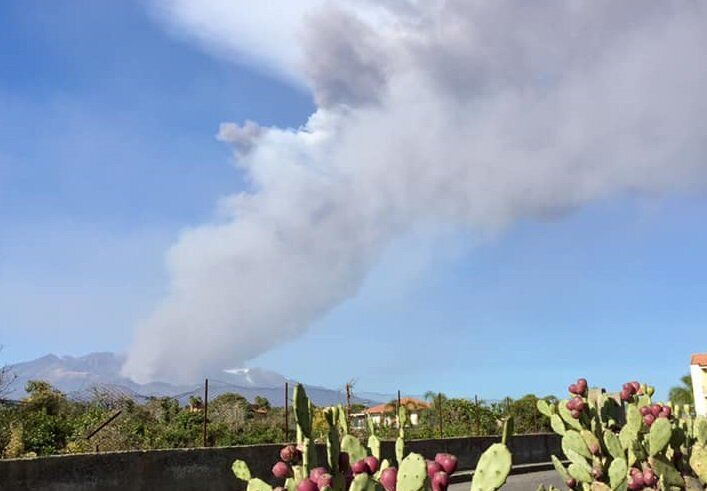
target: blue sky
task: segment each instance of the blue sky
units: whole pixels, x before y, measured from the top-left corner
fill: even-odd
[[[0,324],[4,361],[14,362],[52,353],[76,355],[99,350],[126,351],[136,323],[147,315],[168,288],[163,255],[182,229],[211,218],[220,197],[246,188],[242,174],[232,165],[231,150],[214,138],[219,122],[253,120],[263,125],[299,126],[315,108],[310,93],[258,68],[213,54],[161,23],[143,2],[22,1],[0,3]],[[580,375],[612,387],[630,378],[642,378],[665,389],[686,372],[690,352],[706,350],[707,231],[703,227],[707,201],[702,195],[672,194],[648,198],[628,195],[602,200],[550,220],[524,220],[492,237],[459,232],[446,237],[444,247],[409,233],[392,244],[367,277],[359,293],[320,319],[306,333],[250,362],[313,383],[335,387],[354,377],[361,390],[420,393],[430,389],[461,395],[495,398],[529,392],[557,393]]]

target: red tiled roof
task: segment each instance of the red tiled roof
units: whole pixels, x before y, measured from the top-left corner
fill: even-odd
[[[431,406],[423,401],[408,397],[405,397],[400,400],[400,404],[411,410],[427,409]],[[395,413],[395,404],[387,404],[381,404],[367,409],[364,411],[368,414],[374,414]]]
[[[692,365],[707,366],[707,353],[704,353],[700,354],[694,354],[691,356],[691,360],[690,364]]]

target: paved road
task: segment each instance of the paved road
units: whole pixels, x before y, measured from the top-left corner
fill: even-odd
[[[539,484],[553,485],[563,490],[565,487],[559,475],[554,471],[539,472],[510,476],[506,484],[501,491],[535,491]],[[449,491],[468,491],[470,487],[470,483],[464,483],[454,484],[449,487]]]

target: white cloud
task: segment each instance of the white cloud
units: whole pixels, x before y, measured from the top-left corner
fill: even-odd
[[[332,2],[304,21],[302,70],[321,105],[304,128],[294,130],[268,129],[237,159],[253,185],[252,192],[227,199],[230,219],[185,231],[169,253],[171,293],[140,328],[124,370],[137,379],[163,378],[189,380],[225,366],[237,366],[298,334],[315,319],[356,292],[371,267],[390,242],[422,223],[442,224],[474,230],[498,230],[516,219],[551,217],[589,202],[629,192],[656,193],[703,189],[707,175],[705,128],[707,66],[702,51],[707,39],[704,8],[680,2],[621,3],[602,1],[487,2],[462,0],[410,2],[392,0],[384,16],[367,2],[350,2],[341,10]],[[239,44],[238,32],[225,27],[218,32],[245,51],[251,42]],[[204,27],[202,12],[185,24]],[[236,9],[219,11],[223,17],[240,17]],[[270,63],[280,51],[275,46],[264,58]],[[205,27],[203,37],[214,39],[214,28]],[[264,19],[255,15],[252,27]]]

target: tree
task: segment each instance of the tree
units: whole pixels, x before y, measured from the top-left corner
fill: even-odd
[[[2,400],[10,391],[12,383],[16,380],[16,375],[12,372],[11,368],[6,365],[2,365],[0,368],[0,400]],[[2,347],[0,344],[0,351],[2,351]]]
[[[669,400],[674,404],[694,404],[694,395],[691,376],[689,374],[684,376],[680,380],[682,385],[673,387],[669,390]]]
[[[268,410],[271,407],[268,399],[264,397],[260,396],[256,396],[254,400],[254,405],[256,408]]]

